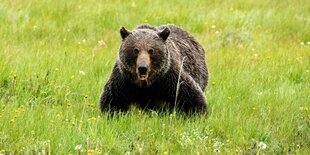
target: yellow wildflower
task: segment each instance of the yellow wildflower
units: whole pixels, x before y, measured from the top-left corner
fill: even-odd
[[[89,103],[88,106],[90,107],[94,107],[95,104],[93,103]]]
[[[87,155],[93,155],[95,152],[95,150],[89,149],[91,150],[87,150]]]

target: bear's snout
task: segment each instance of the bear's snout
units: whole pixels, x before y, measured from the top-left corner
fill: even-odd
[[[138,71],[140,75],[146,75],[148,67],[149,66],[145,63],[143,63],[138,66]]]
[[[136,72],[138,77],[137,78],[142,81],[146,81],[148,77],[148,73],[150,70],[150,57],[148,53],[146,51],[142,50],[139,54],[137,58],[136,65],[137,63],[136,67],[137,65]]]
[[[138,79],[142,81],[146,80],[148,75],[147,73],[148,71],[148,65],[147,64],[142,62],[141,64],[138,64],[137,69]]]

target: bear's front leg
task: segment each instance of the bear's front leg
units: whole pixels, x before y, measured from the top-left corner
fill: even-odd
[[[129,101],[125,98],[128,98],[124,95],[128,94],[127,88],[125,86],[125,82],[118,70],[116,66],[115,66],[109,79],[104,88],[104,90],[101,96],[100,101],[100,108],[102,112],[107,111],[113,112],[116,111],[120,111],[124,112],[128,110],[129,108]]]
[[[122,97],[121,98],[118,94],[118,92],[114,91],[106,85],[104,91],[101,96],[100,101],[100,108],[102,112],[110,112],[119,111],[124,112],[128,110],[129,108],[128,102]]]
[[[179,109],[181,110],[188,114],[197,113],[208,114],[208,109],[204,93],[203,92],[199,85],[188,75],[184,74],[181,74],[181,76],[180,83],[176,84],[179,85],[176,95],[177,93],[176,99],[177,103],[177,107],[181,108]]]

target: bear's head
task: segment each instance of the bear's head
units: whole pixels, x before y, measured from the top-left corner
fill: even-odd
[[[156,28],[148,26],[141,26],[136,29],[132,31],[128,31],[123,27],[119,30],[122,38],[122,43],[120,47],[119,52],[118,62],[120,70],[127,73],[130,81],[140,87],[148,87],[154,83],[158,78],[166,73],[169,67],[170,63],[170,55],[166,43],[170,33],[168,26],[160,30]]]

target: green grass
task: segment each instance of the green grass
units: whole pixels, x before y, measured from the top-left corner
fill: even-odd
[[[0,0],[0,142],[0,154],[42,154],[46,153],[57,154],[130,154],[207,154],[219,152],[223,154],[310,154],[310,19],[310,5],[307,0],[285,1],[185,1],[127,1],[97,1],[93,0],[81,1],[50,0],[42,1]],[[107,114],[100,114],[98,102],[101,91],[111,72],[121,40],[118,29],[122,26],[131,29],[142,23],[157,25],[172,23],[180,26],[192,33],[206,49],[207,62],[210,70],[210,84],[206,91],[210,114],[207,118],[199,116],[188,118],[173,114],[160,114],[142,111],[134,108],[126,114],[109,119]],[[105,41],[105,46],[99,46],[99,40]],[[263,142],[268,147],[264,149],[260,146]]]

